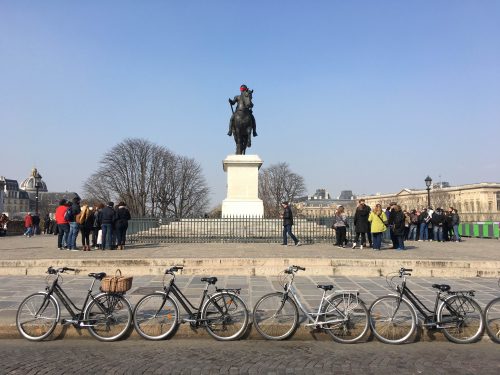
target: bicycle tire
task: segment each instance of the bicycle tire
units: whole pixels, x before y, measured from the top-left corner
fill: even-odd
[[[284,299],[285,294],[281,292],[266,294],[255,304],[253,311],[253,324],[257,331],[265,338],[271,340],[284,340],[292,336],[298,326],[299,315],[298,308],[295,302],[288,296]]]
[[[337,320],[337,322],[322,325],[323,329],[332,336],[333,340],[340,343],[354,343],[361,340],[369,329],[369,314],[367,308],[357,295],[351,293],[333,295],[327,298],[327,303],[323,305],[321,312],[323,321],[328,321]]]
[[[157,292],[145,296],[141,298],[135,307],[133,314],[134,327],[137,333],[144,338],[150,340],[161,340],[166,338],[173,334],[178,325],[179,319],[179,314],[178,307],[172,298],[168,297],[165,298],[166,294],[162,292]]]
[[[84,313],[84,321],[89,325],[87,329],[92,336],[101,341],[116,341],[126,333],[132,322],[132,313],[130,304],[126,298],[119,294],[109,293],[104,293],[99,295],[88,304]]]
[[[480,339],[485,327],[483,314],[479,305],[474,299],[461,295],[453,295],[440,305],[437,313],[439,324],[443,332],[447,339],[455,343],[462,344],[471,343]],[[461,315],[456,317],[456,312]]]
[[[224,341],[236,340],[244,334],[248,325],[249,316],[247,308],[243,300],[236,294],[229,292],[221,292],[212,296],[207,300],[202,308],[201,317],[205,324],[205,327],[208,333],[217,340]]]
[[[416,330],[416,315],[410,303],[403,299],[399,302],[399,296],[384,296],[375,300],[370,307],[369,313],[370,317],[370,326],[373,333],[377,339],[384,343],[391,344],[398,344],[405,343]]]
[[[500,343],[500,297],[499,297],[489,302],[485,309],[484,315],[485,317],[485,323],[487,332],[490,338],[496,343]]]
[[[48,296],[47,293],[39,292],[26,297],[21,303],[16,314],[16,325],[18,330],[23,337],[31,341],[40,341],[46,338],[52,334],[59,320],[60,314],[60,310],[59,305],[52,295]],[[40,314],[36,315],[39,310]],[[45,304],[42,309],[42,304]]]

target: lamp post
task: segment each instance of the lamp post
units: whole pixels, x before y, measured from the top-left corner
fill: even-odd
[[[37,216],[38,214],[38,206],[39,198],[38,196],[39,192],[40,184],[42,177],[37,171],[34,176],[35,182],[36,193],[35,200],[35,212]]]
[[[430,191],[432,183],[432,178],[429,176],[427,176],[425,180],[425,181],[427,192],[428,207],[431,207],[430,195]]]

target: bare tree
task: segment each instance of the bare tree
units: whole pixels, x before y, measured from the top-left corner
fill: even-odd
[[[156,145],[144,139],[126,139],[114,147],[102,157],[99,168],[87,181],[84,186],[85,194],[89,197],[105,202],[113,199],[126,201],[132,215],[145,216],[149,214],[156,216],[174,216],[178,218],[189,216],[200,215],[208,202],[208,189],[200,167],[194,160],[177,156],[164,147]]]
[[[277,217],[281,211],[280,203],[284,201],[293,201],[306,193],[305,183],[303,177],[291,171],[287,163],[283,162],[284,163],[275,164],[261,170],[259,178],[259,197],[263,200],[265,215],[269,217]]]

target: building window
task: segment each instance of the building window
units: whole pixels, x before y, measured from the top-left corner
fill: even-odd
[[[480,201],[476,201],[476,206],[477,212],[481,212],[481,208]]]
[[[493,210],[493,203],[494,202],[490,201],[488,203],[488,212],[492,212]]]
[[[500,211],[500,192],[498,192],[496,193],[497,207],[497,211]]]

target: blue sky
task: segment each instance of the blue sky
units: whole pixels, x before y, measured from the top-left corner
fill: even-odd
[[[405,187],[423,188],[426,175],[455,184],[500,181],[500,21],[500,1],[431,0],[427,1],[146,1],[0,1],[0,175],[22,180],[36,164],[51,191],[80,191],[85,179],[97,169],[101,155],[126,137],[143,137],[200,162],[211,191],[212,206],[225,198],[226,177],[222,169],[222,160],[234,151],[234,141],[226,135],[230,111],[227,99],[236,95],[242,82],[254,90],[254,110],[259,134],[249,152],[262,157],[265,166],[287,161],[293,171],[303,176],[310,194],[317,188],[325,188],[335,196],[347,188],[359,194],[396,192]]]

